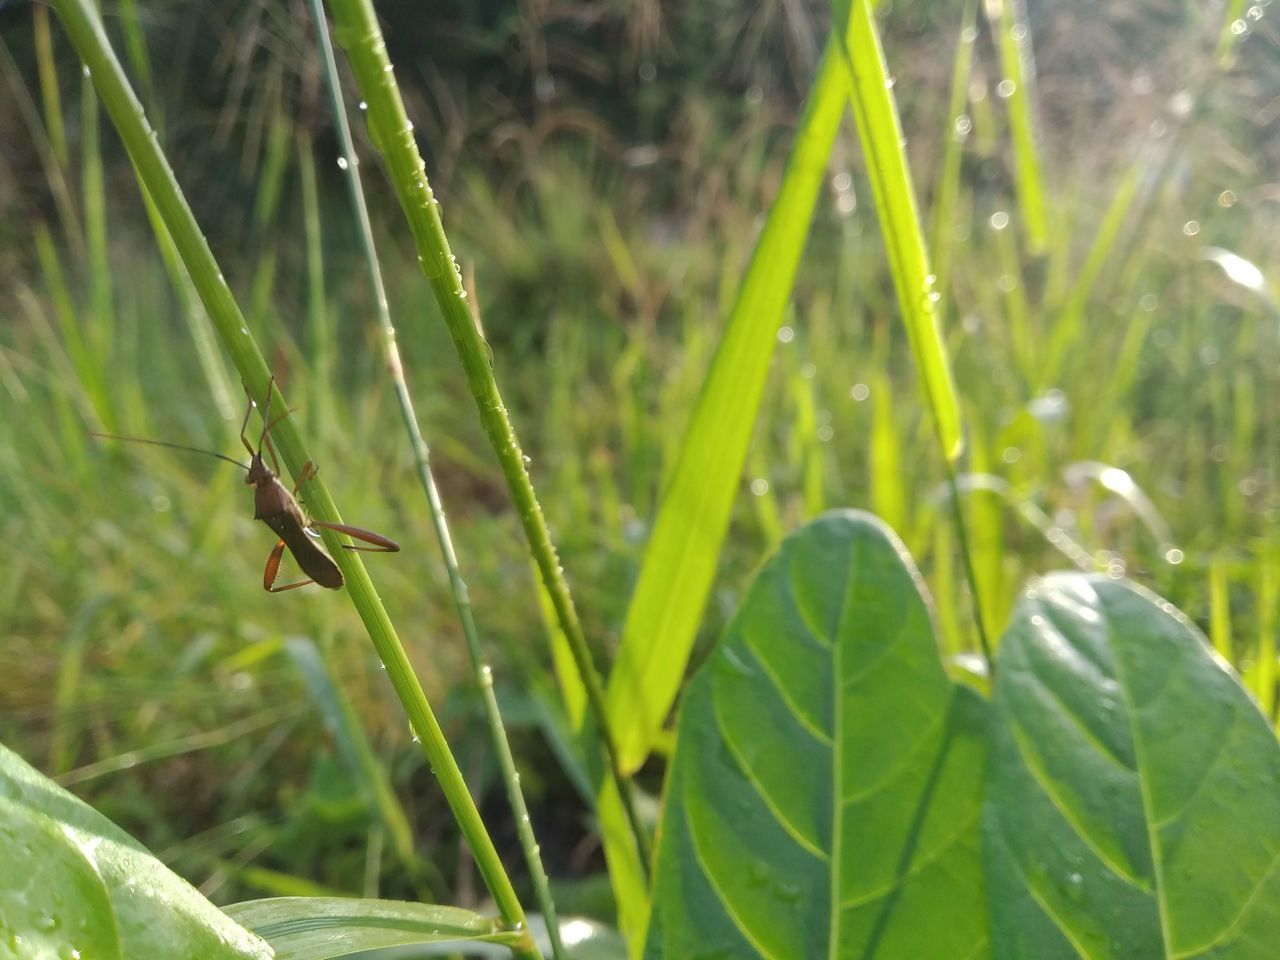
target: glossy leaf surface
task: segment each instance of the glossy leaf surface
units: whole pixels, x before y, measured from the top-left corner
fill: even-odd
[[[0,746],[0,941],[0,955],[25,958],[88,956],[107,958],[162,957],[177,960],[265,960],[271,956],[269,946],[236,924],[122,830],[9,751]]]
[[[646,956],[935,958],[986,957],[986,912],[978,842],[978,821],[985,752],[985,703],[972,691],[955,686],[945,677],[917,572],[899,542],[881,522],[866,514],[849,511],[826,514],[788,539],[759,574],[721,645],[691,683],[682,707],[661,839]]]
[[[243,902],[226,908],[228,914],[272,944],[277,960],[323,960],[368,950],[398,946],[476,942],[514,943],[520,935],[499,930],[495,920],[458,908],[389,900],[325,897],[286,897]]]
[[[1234,677],[1172,606],[1130,585],[1091,575],[1063,574],[1047,578],[1026,591],[1000,648],[984,833],[996,957],[1076,958],[1273,958],[1280,936],[1280,747],[1265,720]]]

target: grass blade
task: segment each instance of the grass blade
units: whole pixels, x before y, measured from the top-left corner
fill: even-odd
[[[644,761],[677,693],[713,579],[779,328],[783,320],[824,172],[848,97],[837,47],[829,44],[810,94],[781,185],[751,259],[677,457],[675,469],[663,498],[626,619],[622,640],[608,687],[608,713],[618,738],[624,770],[634,770]]]
[[[472,315],[460,268],[445,233],[439,203],[431,189],[401,94],[393,78],[385,42],[370,0],[333,0],[334,38],[344,49],[367,107],[366,115],[372,141],[386,162],[389,177],[415,241],[419,259],[458,354],[481,422],[500,465],[529,546],[570,647],[598,725],[602,744],[646,863],[648,843],[631,799],[632,790],[619,762],[615,738],[606,720],[604,692],[539,502],[531,484],[523,453],[497,384],[487,346]]]
[[[219,335],[251,395],[265,407],[271,387],[271,373],[199,227],[116,56],[90,0],[56,0],[54,6],[128,152],[138,178],[156,206]],[[524,915],[513,888],[401,642],[357,552],[345,550],[339,537],[326,528],[321,535],[345,579],[348,591],[430,761],[441,787],[506,923],[523,927]],[[271,433],[278,452],[294,476],[300,476],[304,464],[312,461],[295,418],[285,417]],[[315,475],[301,489],[314,519],[341,524],[337,508],[324,482]],[[531,940],[524,938],[520,953],[528,958],[539,955]],[[275,388],[273,407],[287,410],[288,402]]]
[[[954,463],[963,449],[960,413],[949,363],[940,332],[937,315],[939,297],[917,211],[915,192],[906,158],[901,125],[891,91],[892,85],[868,0],[855,0],[852,6],[850,27],[843,51],[854,115],[889,258],[896,293],[914,358],[934,421],[942,454],[947,462]]]
[[[1014,175],[1019,209],[1031,251],[1038,254],[1046,250],[1048,238],[1048,223],[1038,142],[1038,125],[1035,110],[1035,69],[1023,0],[986,0],[986,13],[994,35],[1004,78],[996,90],[1007,106],[1014,161]]]

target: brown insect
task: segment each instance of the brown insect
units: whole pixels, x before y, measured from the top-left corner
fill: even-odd
[[[344,545],[344,549],[375,552],[397,552],[401,547],[394,540],[358,527],[315,520],[306,517],[296,499],[299,487],[314,475],[316,470],[312,461],[306,463],[291,493],[279,479],[279,463],[269,437],[270,430],[291,411],[286,411],[273,421],[269,419],[271,399],[275,382],[274,375],[269,384],[267,405],[263,413],[263,428],[256,450],[247,437],[248,422],[256,403],[250,399],[242,424],[240,438],[251,457],[248,465],[215,452],[168,442],[97,433],[92,436],[168,447],[217,457],[246,469],[245,483],[253,487],[255,494],[255,518],[265,522],[279,538],[264,567],[263,586],[268,592],[282,592],[315,583],[330,589],[339,589],[345,582],[336,564],[319,546],[315,528],[323,527],[365,542],[371,546]],[[283,552],[287,547],[308,579],[275,587]],[[266,465],[262,452],[264,445],[270,455],[274,469]]]

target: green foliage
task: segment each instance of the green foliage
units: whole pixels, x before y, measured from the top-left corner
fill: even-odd
[[[633,771],[643,763],[677,693],[714,575],[733,502],[733,491],[741,475],[763,387],[806,239],[821,179],[847,100],[839,55],[833,43],[820,68],[780,188],[735,299],[725,329],[678,453],[641,566],[609,685],[609,718],[618,733],[625,768]]]
[[[265,960],[273,954],[267,944],[238,927],[183,880],[102,815],[39,773],[8,749],[0,745],[0,858],[5,865],[4,881],[0,888],[0,954],[32,960],[69,956],[69,951],[100,958],[165,957],[216,960]]]
[[[970,33],[976,5],[895,5],[878,23],[888,49],[853,66],[879,84],[881,120],[901,112],[888,158],[917,184],[930,225],[942,343],[959,392],[969,458],[957,465],[985,621],[1006,621],[1021,584],[1066,558],[1080,569],[1130,575],[1171,599],[1208,632],[1263,710],[1202,654],[1199,638],[1124,586],[1071,577],[1147,626],[1106,639],[1117,663],[1155,636],[1155,666],[1187,668],[1161,770],[1167,824],[1132,795],[1103,812],[1079,769],[1111,773],[1094,743],[1052,757],[1065,814],[1041,795],[1017,819],[1019,847],[989,856],[995,955],[1044,932],[1047,942],[1119,942],[1155,930],[1136,950],[1209,944],[1240,908],[1220,955],[1250,955],[1249,928],[1275,908],[1263,887],[1248,893],[1273,842],[1279,540],[1273,220],[1265,196],[1277,142],[1260,105],[1277,88],[1273,17],[1115,4],[1079,21],[1065,7],[1002,18]],[[907,270],[880,240],[901,189],[877,188],[870,134],[837,137],[815,168],[831,175],[809,218],[789,223],[772,263],[748,261],[771,203],[783,211],[792,181],[783,164],[823,24],[773,5],[694,4],[686,15],[647,0],[591,22],[562,6],[521,9],[497,3],[429,17],[378,4],[423,152],[493,356],[470,350],[468,363],[501,383],[597,659],[622,648],[654,656],[641,792],[657,795],[666,733],[688,662],[699,662],[739,608],[751,570],[775,543],[826,504],[872,505],[901,532],[929,581],[943,635],[943,665],[984,690],[959,542],[909,335],[894,316],[929,259]],[[183,456],[142,448],[102,450],[89,428],[235,450],[241,399],[159,209],[139,198],[86,79],[39,6],[29,52],[21,6],[0,50],[0,524],[9,545],[0,583],[0,732],[220,901],[290,889],[446,900],[456,833],[352,610],[331,595],[302,591],[268,598],[256,587],[267,535],[250,520],[239,475]],[[119,32],[159,140],[296,409],[325,481],[360,525],[393,532],[406,548],[377,584],[477,796],[495,781],[436,553],[415,506],[337,185],[329,136],[311,103],[313,57],[277,3],[243,5],[211,31],[203,5],[108,9],[108,32]],[[639,864],[616,856],[629,830],[557,701],[518,521],[474,417],[462,413],[472,387],[424,298],[418,262],[383,244],[389,300],[503,703],[520,704],[539,730],[511,726],[543,846],[556,876],[600,880],[582,835],[599,829],[633,940],[649,907]],[[741,787],[743,767],[713,748],[760,719],[739,708],[726,724],[714,707],[726,648],[691,682],[671,774],[657,921],[684,936],[668,891],[688,794],[703,828],[723,811],[706,801],[712,772],[755,804],[775,795]],[[1001,654],[990,799],[1044,783],[1044,744],[1073,743],[1022,666],[1045,638],[1029,631],[1025,601]],[[734,410],[734,383],[702,395],[726,318],[760,303],[750,402]],[[677,526],[700,576],[681,576],[658,512],[696,459],[718,534]],[[61,877],[98,905],[109,893],[74,852],[50,850],[31,870]],[[1105,685],[1064,694],[1098,709],[1107,738],[1160,721],[1161,711],[1107,714]],[[637,631],[626,625],[641,598],[681,611],[679,630]],[[1208,775],[1195,729],[1226,730]],[[284,654],[310,643],[323,656],[327,679]],[[1143,876],[1111,848],[1140,861],[1141,825],[1154,824]],[[47,841],[48,823],[22,811],[20,836]],[[1039,901],[1077,913],[1047,934]],[[371,200],[382,231],[397,221],[388,193]],[[1101,887],[1132,925],[1090,909]],[[1058,839],[1086,863],[1063,863],[1036,838]],[[939,693],[941,668],[931,659],[919,695]],[[697,429],[709,395],[726,418]],[[162,258],[147,255],[147,208]],[[889,717],[917,694],[904,680]]]
[[[690,684],[682,705],[669,783],[646,957],[732,956],[985,957],[987,934],[977,827],[986,750],[986,704],[973,692],[946,679],[917,571],[895,536],[870,514],[829,513],[788,538],[757,576],[717,651]]]
[[[497,929],[496,922],[472,912],[456,908],[396,901],[315,897],[285,898],[242,902],[226,909],[229,916],[270,943],[276,960],[327,960],[381,948],[447,944],[492,943],[514,947],[520,936]]]
[[[1075,957],[1079,956],[1265,958],[1274,952],[1273,934],[1280,917],[1280,745],[1255,704],[1176,609],[1134,586],[1097,576],[1057,575],[1038,582],[1025,592],[1002,644],[994,702],[995,720],[984,827],[994,939],[1000,956]]]

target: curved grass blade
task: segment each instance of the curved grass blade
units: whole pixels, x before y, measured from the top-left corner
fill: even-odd
[[[697,956],[915,958],[986,957],[988,950],[979,838],[980,793],[985,763],[985,701],[946,678],[917,572],[896,537],[876,518],[853,510],[828,513],[789,538],[760,572],[720,646],[691,682],[682,708],[657,861],[653,911],[645,956],[651,960]]]
[[[782,182],[743,279],[710,370],[681,445],[672,478],[664,494],[625,623],[623,637],[608,685],[608,713],[617,735],[624,769],[635,770],[643,763],[678,691],[716,568],[780,324],[784,316],[826,165],[843,114],[847,93],[837,44],[829,44],[812,87]]]
[[[90,0],[55,0],[54,6],[129,155],[140,183],[158,210],[226,350],[230,353],[248,391],[264,408],[272,398],[278,410],[289,406],[274,382],[262,354],[161,149]],[[345,550],[337,534],[325,527],[320,530],[330,554],[341,570],[349,594],[429,760],[485,880],[504,918],[514,926],[522,924],[524,914],[514,889],[394,627],[357,552]],[[312,462],[295,417],[285,417],[273,428],[272,441],[293,476],[301,476],[304,463]],[[331,525],[342,521],[325,483],[315,473],[301,488],[312,518]],[[539,955],[531,945],[520,953],[531,958]]]
[[[949,362],[940,332],[937,314],[939,298],[918,216],[914,189],[903,145],[903,133],[891,91],[892,85],[868,0],[853,0],[847,39],[841,48],[858,132],[867,165],[898,300],[914,358],[933,417],[941,451],[947,463],[954,463],[962,451],[963,441],[960,413]]]
[[[223,908],[228,915],[272,944],[276,960],[326,960],[369,950],[392,947],[485,942],[514,945],[519,939],[519,933],[502,930],[494,920],[457,908],[389,900],[311,897],[287,897],[243,902]]]
[[[1171,605],[1138,588],[1099,575],[1057,574],[1026,590],[1001,646],[984,828],[993,938],[1011,956],[1034,956],[1042,960],[1096,955],[1156,960],[1172,957],[1247,960],[1273,957],[1280,914],[1280,748],[1268,723],[1223,663]]]
[[[1024,0],[985,0],[986,15],[994,36],[1004,77],[997,91],[1007,106],[1014,164],[1014,174],[1019,210],[1032,253],[1040,254],[1046,250],[1049,230],[1040,154],[1035,92],[1035,68]]]

